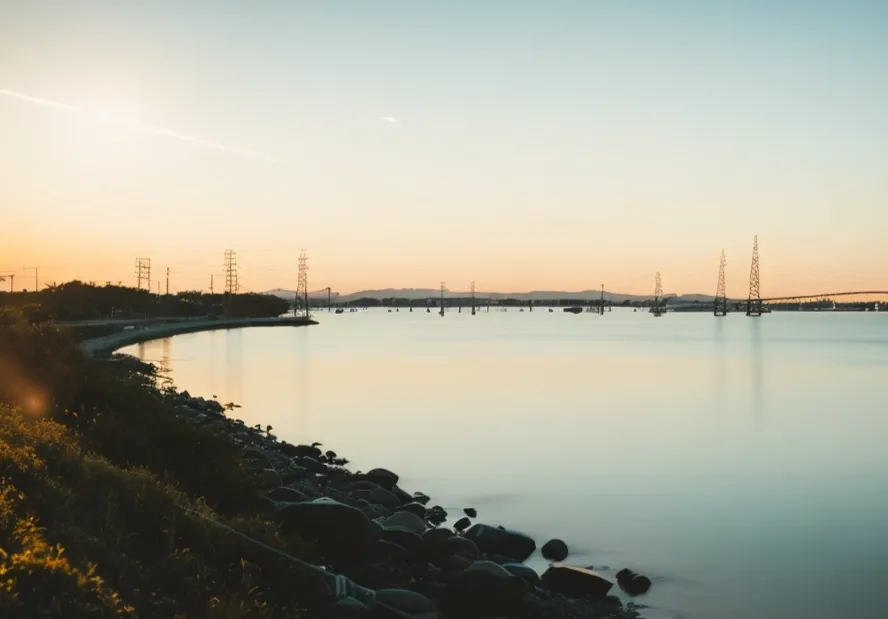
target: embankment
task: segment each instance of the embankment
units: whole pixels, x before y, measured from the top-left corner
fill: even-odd
[[[151,340],[195,332],[252,327],[297,327],[317,324],[316,321],[302,317],[276,317],[274,318],[226,318],[181,322],[173,322],[126,329],[119,332],[85,341],[82,345],[83,352],[89,357],[107,355],[123,347]]]

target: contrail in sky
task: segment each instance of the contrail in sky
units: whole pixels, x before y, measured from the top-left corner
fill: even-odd
[[[261,159],[277,163],[274,158],[266,154],[248,149],[224,144],[195,136],[184,134],[168,128],[158,126],[138,124],[130,124],[134,128],[153,135],[166,137],[211,149],[237,154],[248,157]],[[87,111],[76,106],[19,92],[6,89],[0,89],[0,96],[11,98],[27,102],[43,107],[61,110],[81,115],[88,115]]]

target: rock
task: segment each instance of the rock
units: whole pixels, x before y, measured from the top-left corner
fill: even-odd
[[[428,529],[422,535],[424,543],[424,557],[427,561],[438,564],[443,564],[451,554],[445,544],[446,540],[455,535],[451,530],[439,528],[440,529]]]
[[[466,508],[463,510],[466,515],[471,518],[476,518],[477,516],[477,511],[473,508]]]
[[[281,442],[278,447],[279,450],[288,456],[297,458],[306,457],[317,459],[322,455],[321,450],[316,447],[305,445],[293,445],[285,442]]]
[[[449,554],[464,556],[470,559],[475,560],[480,557],[480,551],[475,543],[469,539],[459,536],[453,536],[444,541],[444,546]]]
[[[378,539],[375,544],[373,552],[375,558],[386,563],[396,563],[410,564],[415,562],[416,558],[408,549],[397,543],[383,539]]]
[[[568,548],[565,542],[559,539],[552,539],[542,546],[541,553],[544,558],[554,561],[562,561],[568,557]]]
[[[274,501],[281,502],[301,502],[309,500],[309,497],[304,493],[291,487],[283,486],[275,488],[266,494],[266,497]]]
[[[380,486],[374,482],[365,480],[360,480],[350,484],[348,487],[350,490],[361,491],[372,491]]]
[[[652,584],[650,579],[631,570],[627,569],[622,569],[616,575],[617,582],[622,590],[632,597],[644,594],[648,592]]]
[[[360,619],[372,617],[373,613],[369,608],[354,598],[346,597],[339,600],[326,609],[321,615],[319,619]]]
[[[400,545],[410,552],[415,557],[422,557],[424,553],[424,545],[423,538],[417,533],[401,527],[384,528],[379,535],[380,539],[385,540]]]
[[[382,505],[391,510],[396,510],[401,505],[401,501],[391,492],[380,487],[377,487],[369,492],[366,498],[370,503],[374,503]]]
[[[398,475],[386,469],[378,468],[370,471],[362,476],[367,480],[371,481],[386,489],[391,490],[398,483],[399,479]]]
[[[316,540],[322,553],[337,556],[355,558],[366,556],[373,544],[375,536],[375,530],[369,519],[361,510],[327,498],[323,498],[312,501],[285,504],[277,513],[283,533],[297,532],[310,539]]]
[[[389,490],[400,500],[401,504],[409,503],[414,501],[413,496],[408,493],[396,485]]]
[[[448,514],[441,506],[437,505],[427,510],[425,517],[429,522],[436,526],[441,524],[448,518]]]
[[[412,497],[415,501],[425,505],[430,501],[430,497],[421,492],[415,492]]]
[[[517,613],[520,608],[525,589],[523,581],[501,566],[488,561],[476,561],[454,579],[446,588],[442,601],[442,605],[446,612],[462,619],[476,619],[499,616],[510,617]]]
[[[473,560],[467,557],[460,555],[451,555],[442,562],[442,566],[445,571],[449,573],[460,573],[466,570],[473,564]]]
[[[264,469],[261,471],[262,479],[262,485],[267,488],[276,487],[281,485],[283,480],[278,472],[273,469]]]
[[[536,547],[534,540],[520,533],[478,523],[474,525],[466,531],[466,538],[471,539],[482,552],[499,554],[517,562],[523,562],[535,551]]]
[[[428,529],[427,525],[421,518],[410,512],[406,511],[399,511],[394,513],[384,521],[383,526],[386,528],[401,527],[421,535]]]
[[[581,567],[567,566],[560,564],[553,564],[542,576],[542,584],[554,592],[568,597],[589,599],[602,598],[610,591],[614,583],[595,572]]]
[[[509,562],[504,564],[502,566],[512,574],[520,578],[528,584],[532,589],[540,584],[540,577],[536,571],[528,566],[522,563]]]
[[[414,501],[406,504],[401,505],[394,511],[408,511],[416,515],[421,518],[424,518],[426,511],[426,509],[423,504]]]
[[[461,532],[468,528],[471,524],[471,520],[467,517],[463,517],[456,522],[453,526],[454,529]]]
[[[377,591],[375,597],[377,606],[391,608],[405,616],[415,619],[439,619],[439,615],[433,603],[426,597],[416,592],[404,589],[382,589]],[[387,617],[386,613],[380,613],[378,617]]]
[[[377,504],[367,504],[359,507],[370,519],[383,518],[389,517],[393,512],[383,505]]]

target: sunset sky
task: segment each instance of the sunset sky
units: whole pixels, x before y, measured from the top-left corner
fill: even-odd
[[[16,273],[16,288],[31,287],[37,265],[41,283],[71,279],[135,283],[134,259],[150,256],[156,282],[170,266],[172,290],[208,288],[211,273],[221,278],[224,249],[236,250],[244,290],[295,287],[298,250],[310,254],[310,290],[329,286],[341,292],[388,287],[447,287],[500,291],[605,288],[623,293],[651,293],[658,270],[668,293],[714,293],[720,250],[728,254],[728,295],[745,296],[753,236],[760,235],[764,295],[888,287],[888,2],[546,1],[445,0],[218,1],[0,1],[0,273]]]

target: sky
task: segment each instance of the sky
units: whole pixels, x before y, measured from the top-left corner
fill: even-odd
[[[212,274],[219,289],[225,249],[236,250],[242,290],[296,287],[299,250],[309,254],[309,289],[435,288],[443,281],[452,290],[516,291],[597,289],[636,294],[651,293],[659,270],[666,293],[715,293],[720,251],[726,251],[728,296],[745,296],[754,234],[759,236],[764,296],[888,288],[888,36],[888,3],[857,1],[554,1],[448,0],[226,1],[0,1],[0,273],[16,273],[15,286],[32,288],[35,266],[41,283],[74,279],[136,283],[135,259],[151,258],[153,286],[165,286],[168,267],[171,291],[208,288]]]

